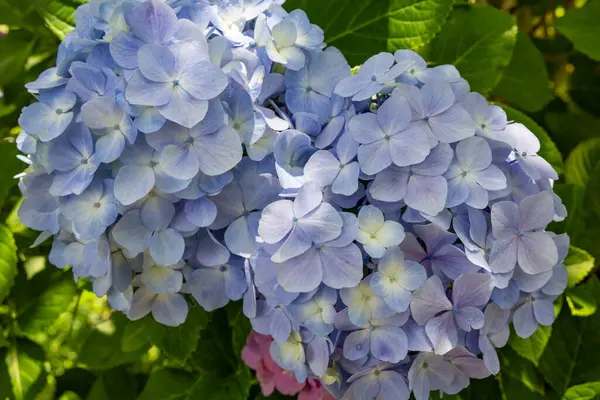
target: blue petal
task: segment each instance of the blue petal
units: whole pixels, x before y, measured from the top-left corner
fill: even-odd
[[[175,264],[181,260],[185,249],[185,245],[184,240],[180,233],[172,229],[168,228],[154,233],[151,238],[149,246],[151,255],[157,263],[167,266]]]

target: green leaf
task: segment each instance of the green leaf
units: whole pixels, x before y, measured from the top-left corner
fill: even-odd
[[[226,310],[228,317],[229,325],[231,332],[231,337],[233,352],[240,360],[242,350],[246,344],[246,340],[252,328],[249,320],[243,313],[242,302],[232,302],[227,305]]]
[[[592,382],[571,387],[567,390],[561,400],[600,400],[600,382]]]
[[[569,155],[565,163],[565,173],[566,183],[585,187],[588,183],[590,179],[590,175],[594,169],[599,164],[600,158],[600,137],[595,137],[579,144]]]
[[[78,361],[83,364],[87,365],[90,370],[104,371],[118,366],[136,361],[148,350],[149,346],[145,346],[130,352],[123,352],[120,345],[125,329],[126,324],[128,320],[122,313],[114,312],[107,328],[102,331],[96,330],[91,333],[83,344],[79,356]]]
[[[329,0],[325,1],[303,0],[288,0],[285,4],[286,10],[302,9],[307,13],[312,23],[318,25],[324,30],[326,43],[341,50],[351,65],[362,64],[365,60],[379,52],[386,51],[394,52],[399,49],[416,48],[427,44],[439,31],[452,8],[453,0],[363,0],[359,2],[344,0]]]
[[[590,279],[585,283],[574,288],[569,289],[566,293],[567,302],[571,310],[572,315],[582,317],[587,317],[593,315],[596,311],[598,307],[598,302],[597,293],[600,293],[600,282],[596,276],[592,275]]]
[[[449,20],[431,43],[426,53],[431,61],[437,64],[452,64],[456,66],[464,79],[468,81],[472,90],[486,95],[496,87],[511,59],[516,40],[517,29],[514,18],[507,14],[488,5],[471,5],[473,6],[455,8]]]
[[[0,88],[16,79],[20,75],[24,73],[26,62],[35,44],[35,40],[28,32],[17,30],[11,32],[0,40]]]
[[[59,39],[63,39],[65,35],[74,29],[75,22],[74,19],[75,12],[78,6],[88,2],[88,0],[34,0],[35,8],[44,20],[47,26]]]
[[[534,365],[529,361],[521,357],[510,347],[504,347],[500,353],[501,371],[500,375],[503,394],[505,399],[521,399],[526,400],[543,399],[545,394],[544,383],[542,378],[536,370]]]
[[[503,104],[497,104],[503,108],[507,115],[508,120],[521,123],[534,133],[540,142],[541,146],[540,150],[538,154],[548,161],[559,174],[563,172],[565,168],[561,153],[546,131],[531,118],[526,114],[507,105]]]
[[[168,360],[183,365],[196,349],[203,329],[207,326],[210,320],[210,314],[205,311],[200,307],[192,307],[189,312],[185,322],[181,325],[177,327],[168,327],[158,323],[150,316],[144,317],[141,328],[139,325],[126,331],[127,337],[124,336],[121,342],[122,349],[135,347],[130,344],[134,339],[131,335],[138,337],[145,333],[146,335],[146,343],[150,343],[158,347]],[[144,330],[139,332],[140,328]]]
[[[49,326],[66,310],[76,295],[76,288],[73,280],[71,271],[62,271],[51,269],[47,269],[33,277],[30,281],[20,281],[18,285],[20,289],[24,291],[23,304],[18,307],[18,323],[22,333],[29,335],[34,335],[44,331]]]
[[[552,112],[545,113],[544,121],[552,137],[565,157],[580,143],[595,136],[597,132],[600,132],[600,120],[589,114],[581,112],[568,112],[564,113]]]
[[[600,19],[600,1],[588,1],[585,6],[579,9],[571,9],[561,18],[556,21],[555,26],[559,31],[573,42],[575,49],[587,55],[594,60],[600,61],[600,48],[598,45],[598,37],[600,37],[600,26],[598,22]]]
[[[6,226],[0,224],[0,305],[8,295],[12,286],[13,286],[18,271],[17,268],[17,248],[12,234]]]
[[[0,204],[3,204],[8,194],[18,184],[18,180],[13,177],[23,171],[26,165],[16,157],[19,153],[14,143],[12,143],[6,140],[0,140],[0,158],[2,161],[2,172],[0,175]]]
[[[449,400],[502,400],[502,393],[501,393],[498,380],[493,375],[485,379],[474,379],[470,380],[469,386],[455,395],[443,394],[443,396],[434,394],[429,397],[433,399]]]
[[[533,335],[526,339],[521,338],[512,332],[508,344],[517,354],[533,363],[536,367],[539,366],[539,360],[543,353],[552,333],[552,326],[539,326],[535,333]]]
[[[573,287],[585,279],[595,266],[595,259],[587,252],[574,246],[570,246],[568,254],[563,264],[567,267],[568,275],[568,287]]]
[[[542,54],[536,47],[529,37],[523,32],[517,33],[517,39],[510,64],[505,70],[502,79],[493,91],[495,95],[506,100],[513,105],[528,112],[535,112],[540,110],[553,99],[554,95],[550,89],[550,85],[549,78],[544,59]]]
[[[168,368],[155,370],[151,373],[143,390],[136,400],[172,400],[187,399],[189,392],[198,378],[184,371]]]
[[[121,339],[121,348],[123,352],[128,352],[137,350],[151,343],[150,337],[156,337],[157,333],[153,333],[149,330],[155,329],[159,326],[154,322],[152,317],[148,315],[140,320],[128,322],[125,327],[123,335]],[[162,328],[158,334],[158,335],[162,335]]]
[[[93,385],[86,399],[87,400],[102,400],[125,399],[134,399],[137,394],[137,386],[135,378],[125,369],[120,367],[103,372]]]
[[[590,317],[584,318],[572,316],[569,307],[564,307],[553,325],[552,335],[540,360],[539,369],[546,381],[560,396],[571,386],[591,381],[600,381],[600,365],[598,361],[600,354],[600,313],[597,313]],[[600,298],[600,293],[595,293],[597,299]]]
[[[37,393],[43,389],[45,385],[45,372],[43,364],[45,359],[45,354],[43,349],[36,344],[28,340],[15,340],[9,348],[5,358],[5,362],[10,376],[10,380],[12,387],[12,392],[16,400],[33,399]]]

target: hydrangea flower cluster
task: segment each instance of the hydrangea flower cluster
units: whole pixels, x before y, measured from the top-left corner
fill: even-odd
[[[50,261],[59,268],[71,266],[74,276],[92,280],[95,293],[134,320],[151,313],[158,322],[174,327],[185,321],[192,300],[210,312],[240,298],[255,331],[274,338],[268,346],[272,360],[302,383],[318,378],[336,398],[367,400],[427,399],[431,390],[455,394],[475,380],[500,371],[496,349],[507,343],[511,321],[518,336],[527,337],[554,320],[553,301],[568,284],[564,261],[569,238],[546,231],[548,223],[566,217],[566,209],[551,188],[558,175],[538,153],[541,143],[525,126],[507,120],[504,111],[473,91],[452,65],[429,67],[420,56],[409,50],[374,55],[354,74],[340,51],[324,44],[323,32],[300,10],[285,12],[281,0],[93,0],[76,11],[77,26],[60,45],[56,65],[26,87],[39,101],[23,110],[17,143],[29,165],[19,183],[24,197],[18,214],[25,225],[42,232],[37,243],[53,237]]]

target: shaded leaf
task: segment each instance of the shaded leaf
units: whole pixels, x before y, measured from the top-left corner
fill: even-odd
[[[137,400],[156,400],[187,399],[188,394],[197,379],[191,374],[184,371],[168,368],[154,370],[150,375],[147,383],[143,390],[137,398]]]
[[[543,379],[539,374],[531,362],[521,357],[510,347],[504,347],[500,353],[501,371],[500,376],[501,386],[505,399],[523,399],[528,400],[539,399],[543,399],[545,394],[544,383]]]
[[[505,70],[501,80],[494,90],[494,94],[506,100],[511,104],[519,108],[528,112],[535,112],[540,110],[554,98],[553,94],[550,89],[549,84],[549,78],[543,56],[528,36],[522,32],[517,33],[517,39],[510,64]]]
[[[34,0],[35,8],[44,20],[47,26],[59,39],[63,39],[67,33],[74,29],[75,22],[74,19],[75,11],[79,5],[89,2],[86,0]]]
[[[28,32],[17,30],[11,32],[0,40],[0,71],[3,71],[0,75],[0,88],[14,80],[20,75],[24,73],[26,62],[35,44],[35,40]]]
[[[112,316],[110,328],[103,331],[95,330],[90,334],[84,343],[79,354],[78,362],[86,365],[91,370],[96,370],[101,371],[110,369],[118,366],[136,361],[143,354],[148,350],[148,345],[130,352],[123,352],[120,345],[125,329],[127,319],[122,313],[114,312]]]
[[[600,131],[600,120],[587,113],[577,112],[560,113],[556,112],[549,112],[545,114],[545,124],[562,153],[566,157],[577,145],[577,144],[593,137]]]
[[[600,26],[597,21],[600,20],[600,2],[596,1],[588,1],[585,6],[579,9],[571,9],[561,18],[556,21],[555,26],[559,31],[573,42],[575,49],[583,53],[596,60],[600,61],[600,48],[598,45],[598,37],[600,37]]]
[[[363,0],[359,2],[354,2],[346,0],[330,0],[323,2],[308,0],[288,0],[285,4],[286,10],[302,9],[307,13],[312,23],[321,27],[325,32],[325,40],[328,45],[334,46],[341,50],[351,65],[362,64],[365,60],[381,51],[388,51],[393,52],[399,49],[416,48],[427,44],[441,28],[452,8],[453,0]]]
[[[12,234],[6,226],[0,224],[0,305],[8,295],[11,289],[14,284],[17,273],[17,248]]]
[[[0,204],[3,203],[10,192],[18,183],[18,179],[13,178],[18,174],[27,166],[16,157],[19,153],[14,143],[12,143],[6,140],[0,140],[0,158],[2,161],[2,172],[0,175]],[[1,66],[0,71],[2,71]]]
[[[532,362],[536,367],[539,366],[539,360],[543,353],[550,338],[552,331],[552,326],[539,326],[535,333],[527,339],[520,338],[513,331],[509,340],[509,346],[520,356]]]
[[[53,323],[62,313],[66,311],[69,305],[76,295],[76,288],[70,271],[63,271],[52,269],[46,269],[29,281],[19,280],[19,286],[25,296],[18,310],[19,315],[18,320],[21,331],[26,334],[33,335],[43,331],[47,327]]]
[[[596,400],[600,399],[600,382],[590,382],[592,383],[587,383],[570,387],[565,393],[562,400]]]
[[[514,18],[507,14],[488,5],[473,5],[466,7],[457,7],[452,13],[449,20],[428,47],[427,53],[429,60],[437,64],[452,64],[456,66],[462,75],[469,83],[472,90],[486,95],[496,86],[502,77],[503,72],[510,62],[515,44],[517,30]]]
[[[429,397],[435,399],[439,398],[445,400],[449,399],[454,400],[502,400],[502,394],[500,390],[499,383],[495,376],[491,376],[484,379],[471,379],[468,387],[464,389],[455,395],[443,394],[443,396],[439,396],[439,394],[434,394]]]
[[[585,279],[595,266],[595,259],[587,252],[574,246],[570,246],[568,255],[564,262],[568,272],[568,286],[573,287]]]
[[[92,387],[86,399],[87,400],[109,400],[121,398],[124,399],[133,399],[137,396],[136,382],[133,376],[128,371],[121,367],[118,367],[104,372],[101,374]]]
[[[569,307],[564,307],[553,326],[552,335],[540,360],[539,369],[546,381],[560,396],[571,386],[587,382],[600,380],[600,365],[598,361],[600,354],[600,313],[597,313],[590,317],[584,318],[572,316]],[[600,293],[596,293],[596,299],[600,298]]]
[[[32,399],[44,388],[46,375],[43,364],[45,359],[45,354],[43,349],[35,343],[25,340],[14,340],[9,349],[5,357],[5,361],[8,371],[12,388],[12,392],[16,400]]]
[[[585,141],[578,144],[576,148],[571,152],[565,163],[565,173],[566,183],[573,184],[585,187],[589,181],[592,172],[598,164],[600,160],[600,138],[596,137]]]
[[[590,279],[582,285],[569,289],[566,293],[566,298],[571,312],[573,316],[587,317],[592,315],[597,311],[598,303],[597,293],[600,293],[600,282],[596,276],[592,275]]]

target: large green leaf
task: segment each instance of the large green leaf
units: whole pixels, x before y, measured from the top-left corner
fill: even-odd
[[[455,395],[444,394],[440,397],[437,393],[430,396],[431,399],[452,400],[502,400],[502,394],[500,389],[498,380],[493,375],[485,379],[474,379],[470,380],[469,386]]]
[[[600,19],[600,1],[596,0],[590,0],[583,8],[569,10],[564,16],[556,21],[556,27],[559,31],[573,42],[575,49],[600,62],[600,48],[598,45],[598,39],[600,36],[600,24],[597,23]]]
[[[17,248],[12,234],[6,226],[0,224],[0,304],[2,303],[9,293],[15,281],[15,278],[17,274]]]
[[[598,360],[600,356],[600,313],[597,313],[590,317],[584,318],[572,316],[569,307],[564,307],[553,326],[552,335],[540,360],[539,369],[548,384],[560,395],[564,394],[568,387],[592,381],[600,381],[600,364]],[[596,299],[600,298],[600,293],[596,293]]]
[[[192,400],[196,399],[209,400],[245,400],[248,398],[250,385],[250,374],[247,368],[243,367],[235,374],[225,378],[216,374],[203,373],[199,374],[191,374],[185,371],[168,368],[161,369],[153,371],[150,375],[147,383],[137,400]]]
[[[0,40],[0,87],[3,87],[14,80],[20,75],[24,73],[26,62],[32,51],[35,41],[30,33],[24,31],[17,30],[10,31],[8,35]]]
[[[523,399],[525,400],[544,399],[545,391],[543,379],[537,371],[531,362],[521,357],[510,347],[505,347],[500,351],[501,373],[501,386],[505,399]]]
[[[600,137],[596,137],[578,144],[576,148],[571,152],[565,163],[565,173],[566,183],[586,187],[590,179],[593,170],[600,163]]]
[[[103,371],[114,368],[118,366],[136,361],[148,350],[149,346],[147,345],[130,352],[123,352],[120,345],[125,329],[128,320],[123,314],[116,312],[112,314],[111,325],[111,329],[102,330],[94,330],[87,338],[80,351],[78,361],[92,370]]]
[[[538,154],[548,161],[559,174],[563,172],[564,168],[564,164],[561,153],[546,131],[531,118],[524,113],[518,110],[504,104],[498,104],[503,108],[507,115],[508,120],[521,123],[534,133],[540,142],[541,146],[540,150]]]
[[[568,255],[564,262],[567,268],[568,274],[568,287],[574,287],[584,279],[585,279],[595,266],[595,259],[587,252],[574,246],[570,246]]]
[[[592,383],[587,383],[570,387],[565,393],[562,400],[596,400],[600,399],[600,382],[590,382]]]
[[[190,309],[185,322],[181,325],[177,327],[169,327],[159,324],[149,315],[140,320],[128,323],[125,328],[123,336],[121,339],[121,347],[123,351],[133,351],[149,343],[158,347],[165,356],[172,362],[177,362],[183,365],[196,349],[201,335],[201,331],[207,326],[210,320],[210,315],[200,307],[195,307]]]
[[[533,363],[537,367],[539,364],[539,360],[543,353],[550,338],[552,331],[552,326],[539,326],[535,333],[533,335],[526,339],[521,338],[513,332],[510,337],[508,344],[517,354]]]
[[[548,74],[542,53],[536,47],[530,38],[524,32],[518,32],[517,39],[511,61],[505,70],[502,79],[493,91],[495,95],[504,99],[513,105],[528,112],[535,112],[540,110],[554,97],[549,85],[550,85]]]
[[[288,0],[285,4],[286,10],[302,9],[307,13],[312,23],[320,26],[325,32],[325,40],[327,44],[339,48],[346,57],[351,65],[357,65],[381,51],[394,51],[400,49],[420,47],[428,43],[440,29],[452,8],[453,0],[363,0],[359,1],[337,0],[318,1],[310,0]]]
[[[456,66],[462,75],[469,83],[472,90],[486,95],[497,85],[510,62],[515,44],[517,30],[514,18],[507,14],[488,5],[473,5],[466,7],[457,7],[453,12],[448,22],[442,28],[440,32],[430,44],[427,53],[429,59],[437,64],[452,64]]]
[[[597,311],[598,305],[598,300],[597,293],[600,293],[600,282],[596,276],[592,275],[590,279],[585,283],[574,288],[569,289],[566,293],[566,299],[573,316],[587,317],[592,315]]]
[[[45,354],[43,349],[36,344],[28,340],[17,340],[15,339],[8,351],[5,357],[5,361],[8,371],[12,388],[12,392],[15,400],[33,399],[39,391],[44,388],[46,375],[43,364],[45,360]]]
[[[564,157],[566,158],[573,149],[580,143],[597,135],[597,132],[600,132],[600,119],[595,118],[593,115],[582,112],[576,112],[549,112],[545,114],[544,119],[545,124]]]
[[[22,332],[29,335],[34,335],[44,331],[49,326],[64,312],[67,310],[69,305],[73,300],[76,294],[76,288],[73,280],[71,271],[62,271],[48,268],[34,277],[29,281],[22,279],[18,281],[19,289],[18,322]]]
[[[2,161],[2,173],[0,173],[0,204],[3,204],[8,194],[18,184],[18,180],[13,177],[21,172],[22,172],[26,165],[16,157],[19,153],[14,143],[4,140],[0,140],[0,158]]]
[[[48,27],[59,39],[63,39],[65,35],[73,29],[75,24],[74,17],[77,7],[88,2],[90,0],[34,0],[35,8],[42,17]]]
[[[102,400],[125,399],[134,399],[137,394],[137,387],[135,378],[123,367],[117,367],[103,372],[95,382],[85,400]]]

